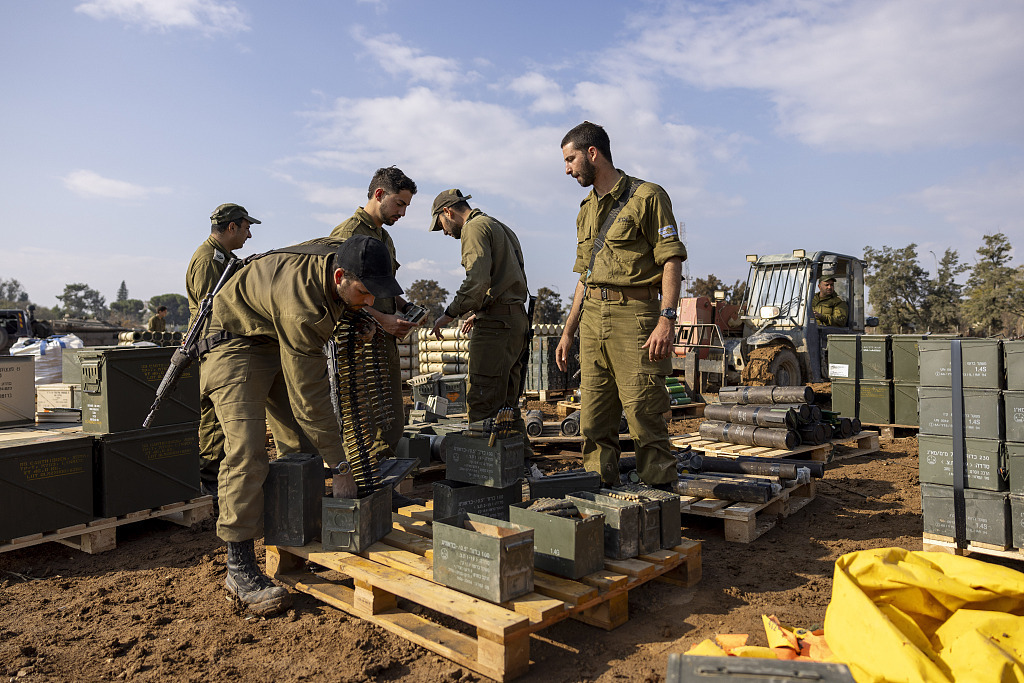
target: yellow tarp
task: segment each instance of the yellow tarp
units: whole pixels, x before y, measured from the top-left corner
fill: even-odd
[[[858,683],[907,681],[1024,683],[1024,573],[970,558],[941,553],[888,548],[854,552],[841,556],[835,563],[832,596],[825,616],[825,637],[837,661],[848,664]]]

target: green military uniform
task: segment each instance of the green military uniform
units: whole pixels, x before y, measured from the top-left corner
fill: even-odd
[[[390,448],[395,449],[403,434],[404,424],[404,411],[400,362],[397,345],[397,339],[391,335],[385,335],[385,342],[391,391],[391,413],[394,417],[390,424],[381,430],[381,438]],[[369,214],[361,207],[356,210],[354,215],[334,228],[328,238],[340,243],[355,235],[365,235],[383,242],[391,256],[395,273],[400,266],[393,241],[387,230],[382,226],[378,228]],[[383,314],[395,314],[397,309],[394,297],[376,299],[372,307]]]
[[[208,239],[199,246],[193,255],[186,272],[186,290],[188,299],[190,316],[189,327],[196,316],[201,301],[216,285],[222,275],[230,259],[236,258],[233,252],[226,250],[212,234]],[[207,396],[201,396],[200,403],[199,445],[200,449],[200,476],[202,480],[215,482],[218,477],[219,466],[224,457],[224,434],[216,415],[213,404]]]
[[[529,295],[521,246],[515,233],[502,223],[475,208],[470,213],[460,233],[462,264],[466,271],[466,277],[446,313],[454,319],[475,310],[476,317],[469,343],[469,372],[467,393],[468,419],[474,422],[495,416],[501,407],[515,407],[516,420],[514,427],[523,433],[527,455],[533,454],[526,436],[525,423],[517,406],[523,380],[519,361],[526,348],[529,323],[524,305]]]
[[[821,293],[817,293],[813,296],[811,305],[813,311],[821,316],[818,321],[819,325],[843,327],[847,326],[848,318],[848,304],[837,294],[833,293],[830,297],[822,298]]]
[[[165,319],[158,314],[154,314],[148,321],[147,325],[147,329],[152,332],[166,332],[166,324]]]
[[[224,330],[238,336],[215,347],[203,360],[201,379],[202,394],[212,400],[225,435],[225,455],[219,474],[220,514],[217,525],[218,536],[228,542],[246,541],[261,535],[263,515],[263,484],[270,466],[266,453],[266,419],[268,415],[307,436],[323,459],[332,467],[345,459],[342,439],[332,406],[324,347],[345,308],[333,295],[334,255],[269,254],[238,271],[215,298],[210,332]]]
[[[599,472],[605,484],[619,484],[619,417],[624,410],[636,447],[638,472],[645,483],[655,485],[676,480],[675,460],[670,451],[666,421],[662,415],[670,408],[664,377],[671,373],[671,358],[651,362],[648,350],[641,348],[657,326],[662,306],[659,298],[663,266],[670,257],[686,258],[685,246],[680,242],[668,194],[659,186],[622,175],[612,190],[600,199],[593,190],[582,203],[577,220],[577,256],[573,271],[579,272],[586,287],[580,323],[581,391],[582,401],[580,427],[584,437],[583,456],[586,470]],[[592,272],[588,272],[594,241],[606,217],[634,181],[640,184],[608,230],[603,248],[595,256]]]

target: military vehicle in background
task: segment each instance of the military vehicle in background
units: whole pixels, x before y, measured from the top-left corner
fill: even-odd
[[[51,321],[44,321],[36,319],[34,314],[35,306],[31,305],[26,309],[0,309],[0,355],[7,355],[12,345],[20,338],[46,338],[53,335],[74,334],[80,338],[85,346],[95,346],[116,345],[118,341],[118,333],[132,330],[105,321],[67,318]]]
[[[790,254],[763,256],[747,255],[750,266],[743,299],[739,305],[725,304],[723,292],[717,292],[713,302],[706,297],[681,299],[674,368],[683,370],[684,382],[697,395],[731,384],[793,386],[829,380],[827,356],[828,336],[835,334],[863,334],[866,328],[877,325],[877,319],[865,316],[864,275],[865,263],[856,257],[824,251],[810,253],[798,248]],[[819,280],[826,277],[836,277],[835,291],[848,305],[848,320],[845,326],[826,326],[818,324],[811,306]]]

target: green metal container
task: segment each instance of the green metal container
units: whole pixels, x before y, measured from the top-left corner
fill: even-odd
[[[1009,390],[1024,390],[1024,340],[1011,340],[1003,342],[1004,364],[1006,379],[1006,388]]]
[[[361,552],[388,534],[392,528],[392,486],[386,485],[362,497],[353,499],[322,497],[321,538],[324,551],[344,551],[356,553]]]
[[[603,551],[604,515],[599,513],[588,514],[583,512],[583,519],[566,518],[526,509],[532,502],[528,501],[515,504],[508,508],[509,520],[513,524],[534,529],[534,562],[536,567],[556,575],[575,580],[602,569],[604,560]]]
[[[395,451],[397,458],[404,459],[410,458],[415,459],[419,462],[419,466],[425,467],[430,464],[431,457],[430,440],[429,435],[423,434],[413,434],[401,437]]]
[[[857,417],[857,384],[856,380],[843,380],[833,379],[831,384],[832,396],[831,403],[832,411],[836,412],[845,417],[852,418]]]
[[[82,368],[82,414],[83,432],[109,433],[136,430],[141,428],[155,398],[156,391],[167,370],[174,349],[158,347],[121,347],[114,349],[99,350],[83,349],[77,354]],[[191,423],[199,420],[199,364],[193,363],[184,371],[175,388],[163,401],[152,423],[153,427]]]
[[[62,528],[89,522],[94,518],[93,489],[93,437],[79,434],[68,434],[6,441],[0,448],[0,499],[3,509],[0,519],[0,540],[9,540],[33,534],[55,531]]]
[[[898,382],[920,384],[919,353],[919,341],[924,340],[947,340],[957,338],[956,335],[947,334],[943,335],[891,335],[891,352],[892,378]]]
[[[961,338],[963,387],[987,389],[1003,389],[1002,351],[999,339]],[[920,384],[924,386],[937,387],[951,387],[951,366],[950,343],[949,339],[929,339],[919,341]]]
[[[433,520],[433,577],[434,581],[491,602],[501,603],[534,591],[534,529],[469,513],[462,513],[457,516]]]
[[[1007,467],[1009,471],[1009,488],[1012,493],[1020,495],[1024,495],[1024,443],[1012,442],[1006,442],[1004,448],[1006,455]]]
[[[1024,442],[1024,391],[1004,391],[1003,396],[1005,438],[1007,441],[1020,442]]]
[[[878,380],[891,379],[890,362],[890,335],[868,335],[834,334],[828,336],[828,352],[829,374],[831,378]]]
[[[450,434],[445,437],[444,446],[447,479],[496,488],[504,488],[515,484],[521,480],[524,469],[524,445],[522,435],[517,434],[503,439],[497,439],[494,446],[488,446],[488,438],[468,436],[461,434]]]
[[[81,349],[72,349],[68,348],[62,349],[61,358],[62,382],[69,384],[81,385],[82,381],[81,359],[79,353],[90,353],[102,350],[132,348],[114,345],[108,345],[106,346],[91,346]]]
[[[672,549],[681,543],[681,497],[674,493],[651,488],[638,484],[628,484],[621,489],[631,493],[635,493],[648,500],[655,501],[660,505],[660,520],[661,548]]]
[[[640,552],[641,514],[642,509],[640,504],[587,492],[581,492],[566,496],[566,499],[572,501],[581,512],[600,513],[605,516],[604,531],[604,554],[614,559],[628,559],[637,556]]]
[[[1014,548],[1024,549],[1024,495],[1010,494],[1011,530]]]
[[[986,439],[1004,439],[1004,432],[1002,394],[999,390],[964,388],[963,393],[964,417],[964,436]],[[952,390],[947,388],[921,386],[919,391],[920,433],[948,436],[953,435]]]
[[[967,488],[995,491],[1006,491],[1009,487],[1007,476],[1007,454],[1001,441],[989,439],[978,439],[966,438],[965,443],[965,459],[967,467],[967,477],[966,484]],[[954,477],[953,444],[952,437],[939,436],[920,434],[918,439],[920,480],[922,482],[952,486]]]
[[[114,517],[191,499],[199,496],[199,459],[198,422],[115,433],[97,434],[94,441],[95,514],[100,517]]]
[[[36,401],[35,396],[35,362],[32,356],[5,356],[0,356],[0,428],[15,427],[35,424]]]
[[[893,385],[893,423],[897,425],[910,426],[916,426],[920,424],[919,420],[918,395],[919,385],[906,383],[894,380]]]
[[[1011,547],[1011,541],[1009,494],[971,489],[965,489],[966,522],[966,540],[992,544],[1004,549]],[[922,483],[921,485],[924,532],[951,537],[955,537],[953,487]]]
[[[893,424],[893,384],[891,380],[860,380],[857,390],[858,397],[857,416],[864,424]]]
[[[448,480],[441,480],[433,484],[433,513],[435,517],[442,518],[452,517],[465,512],[505,521],[509,521],[509,506],[522,501],[522,485],[518,482],[503,488],[497,488]]]

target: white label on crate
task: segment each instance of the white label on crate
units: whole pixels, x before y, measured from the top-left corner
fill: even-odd
[[[829,363],[829,377],[836,377],[849,378],[849,364],[833,364]]]

